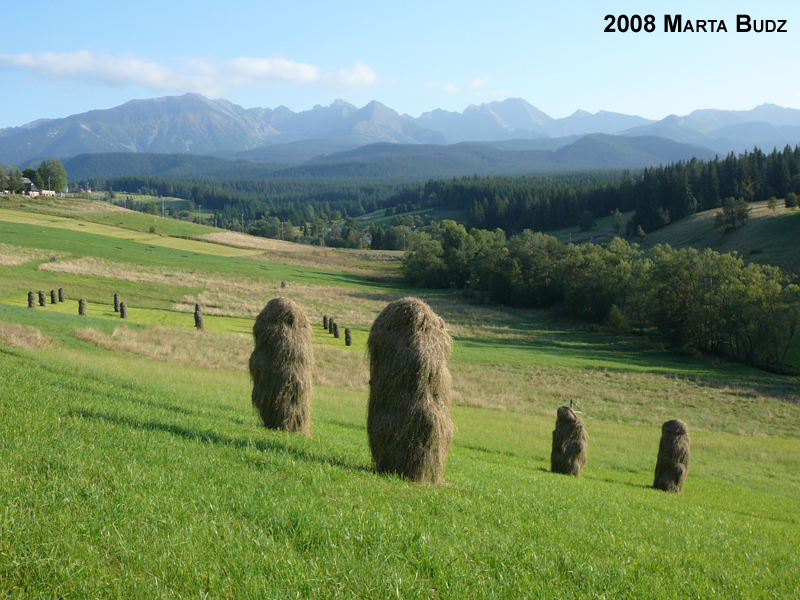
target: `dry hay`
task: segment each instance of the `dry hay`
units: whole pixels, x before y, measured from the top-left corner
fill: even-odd
[[[40,260],[44,260],[50,257],[53,253],[49,251],[32,248],[25,248],[7,244],[0,244],[0,266],[18,266],[33,261]],[[58,256],[67,256],[62,253],[58,253]]]
[[[195,304],[194,317],[195,326],[198,331],[204,330],[204,326],[202,312],[199,304]]]
[[[125,302],[120,302],[119,307],[120,318],[125,319],[127,318],[127,307]]]
[[[59,302],[63,302],[66,300],[66,296],[65,292],[63,288],[59,288],[58,293],[58,300]]]
[[[45,294],[43,290],[39,290],[41,291],[38,291],[38,298],[39,306],[44,307],[46,306]]]
[[[325,315],[323,317],[323,326],[326,331],[328,328],[328,317],[329,316]]]
[[[390,303],[373,322],[367,344],[370,362],[370,388],[367,425],[370,446],[376,470],[381,473],[392,473],[416,481],[437,483],[443,479],[446,456],[453,437],[454,428],[450,416],[451,377],[446,364],[453,344],[444,322],[425,302],[416,298],[404,298]]]
[[[51,290],[50,295],[50,303],[53,304],[57,304],[58,302],[56,292],[55,290]]]
[[[86,315],[86,300],[84,299],[80,299],[79,302],[78,309],[78,313],[81,317]]]
[[[35,295],[33,291],[29,291],[28,294],[28,308],[35,308],[36,300],[36,299]]]
[[[351,346],[352,344],[352,333],[350,328],[346,328],[345,331],[345,345],[347,346]]]
[[[678,419],[663,422],[653,487],[668,492],[680,493],[687,477],[690,454],[690,440],[686,423]]]
[[[312,332],[309,320],[301,306],[288,298],[275,298],[268,303],[257,317],[253,330],[255,347],[249,361],[249,369],[253,383],[252,402],[259,413],[265,427],[310,435],[310,417],[313,363]]]
[[[115,292],[113,301],[114,303],[114,311],[119,313],[120,309],[120,297],[118,293],[116,293]]]
[[[583,422],[569,406],[560,406],[557,411],[556,427],[553,432],[551,458],[551,472],[579,477],[587,461],[588,435],[585,430]]]
[[[0,344],[8,345],[26,349],[37,349],[55,345],[54,340],[44,335],[36,328],[12,323],[8,323],[0,321]]]

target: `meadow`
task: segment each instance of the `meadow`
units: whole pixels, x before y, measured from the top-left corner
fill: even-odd
[[[206,226],[181,234],[133,232],[102,216],[81,217],[85,207],[75,202],[72,217],[34,213],[0,202],[0,594],[0,598],[187,597],[288,598],[293,597],[792,598],[800,587],[800,388],[796,377],[774,375],[716,359],[670,353],[656,340],[611,334],[555,320],[545,313],[469,304],[457,294],[410,289],[398,279],[398,254],[318,249],[245,236],[206,239]],[[456,431],[443,486],[428,486],[373,474],[365,427],[368,373],[364,346],[371,322],[388,301],[410,294],[421,296],[444,318],[455,341],[451,363]],[[277,294],[300,301],[313,323],[315,366],[311,439],[263,429],[250,405],[249,358],[254,315]],[[580,480],[549,473],[550,440],[556,408],[573,400],[589,430],[589,462]],[[693,446],[688,480],[682,495],[667,495],[650,488],[662,421],[679,417],[688,423]],[[68,301],[28,310],[27,292],[64,287]],[[350,349],[322,329],[323,314],[354,330]],[[129,304],[129,319],[122,321],[111,305],[114,292]],[[193,330],[194,303],[202,304],[206,331]],[[77,299],[88,299],[88,316],[77,316]]]

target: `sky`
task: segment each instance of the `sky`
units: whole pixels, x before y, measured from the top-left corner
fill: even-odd
[[[297,112],[341,98],[360,107],[374,99],[412,117],[436,108],[461,112],[467,105],[521,97],[554,118],[565,117],[580,109],[592,112],[607,110],[657,119],[705,108],[745,110],[766,102],[800,109],[800,2],[786,0],[631,2],[607,0],[544,2],[532,1],[404,1],[273,2],[269,0],[233,2],[142,0],[135,4],[78,0],[72,3],[43,1],[13,28],[4,23],[0,44],[0,127],[18,126],[40,118],[57,118],[91,110],[115,107],[127,101],[196,92],[212,98],[224,98],[246,108],[286,106]],[[663,33],[664,14],[691,19],[724,19],[728,33]],[[606,15],[654,15],[655,32],[605,33]],[[736,33],[737,13],[756,19],[786,20],[787,33]]]

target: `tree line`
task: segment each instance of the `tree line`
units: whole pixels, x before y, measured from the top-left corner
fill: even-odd
[[[766,154],[758,149],[738,155],[731,153],[723,159],[681,161],[666,166],[652,167],[639,172],[594,172],[544,176],[517,176],[465,177],[446,180],[432,180],[403,189],[387,200],[387,207],[410,203],[421,208],[433,206],[467,211],[466,227],[492,230],[500,227],[509,235],[526,229],[545,231],[578,225],[586,211],[597,217],[620,211],[636,211],[629,223],[629,235],[641,228],[646,234],[700,211],[721,207],[727,198],[742,199],[747,202],[762,201],[774,196],[783,198],[790,193],[800,194],[800,144],[793,149],[789,147]]]
[[[659,245],[647,252],[619,237],[606,245],[585,244],[581,245],[565,244],[551,236],[529,230],[507,239],[504,230],[469,230],[451,220],[421,230],[403,261],[405,277],[416,286],[435,288],[456,287],[464,290],[478,301],[526,308],[557,309],[568,317],[640,334],[654,329],[675,347],[722,355],[765,369],[783,372],[787,350],[800,328],[800,289],[777,267],[745,263],[736,253],[721,254],[712,250],[679,249]]]

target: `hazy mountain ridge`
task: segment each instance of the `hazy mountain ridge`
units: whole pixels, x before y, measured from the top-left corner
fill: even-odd
[[[444,145],[462,142],[505,143],[565,138],[538,148],[552,150],[572,143],[574,137],[598,133],[649,139],[648,144],[655,144],[654,136],[713,150],[720,154],[758,147],[768,150],[775,146],[800,143],[800,110],[765,104],[748,111],[698,110],[684,116],[671,115],[656,122],[638,116],[602,111],[593,114],[580,110],[565,118],[555,120],[523,99],[515,98],[469,106],[461,113],[437,109],[415,118],[401,114],[375,100],[360,108],[341,100],[296,113],[286,107],[245,109],[224,99],[211,100],[196,93],[178,96],[132,101],[110,109],[96,110],[60,119],[41,119],[23,126],[0,129],[0,164],[24,164],[52,157],[63,158],[89,153],[183,153],[299,165],[320,155],[329,155],[375,143]],[[415,154],[405,147],[406,154]]]
[[[319,156],[301,165],[281,165],[185,154],[162,155],[127,153],[81,155],[64,161],[65,167],[74,179],[105,178],[130,175],[172,178],[301,178],[360,179],[406,181],[456,177],[466,175],[507,175],[589,169],[609,169],[638,168],[693,158],[708,159],[716,155],[713,151],[660,138],[633,138],[593,134],[553,149],[546,146],[549,139],[533,140],[526,144],[501,142],[489,143],[462,143],[453,145],[376,143],[345,151]]]

